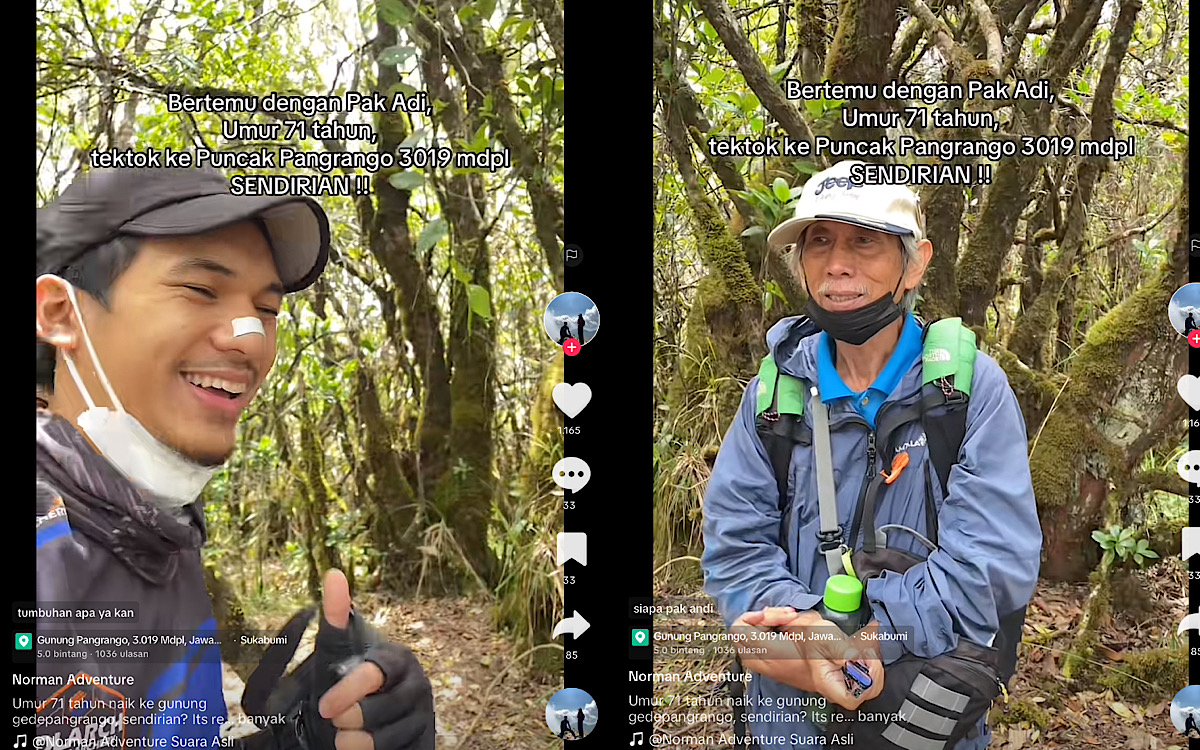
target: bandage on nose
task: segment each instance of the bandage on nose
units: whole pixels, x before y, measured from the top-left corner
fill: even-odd
[[[265,331],[262,323],[260,319],[256,317],[245,317],[232,320],[233,334],[235,338],[240,337],[254,333],[265,336]]]

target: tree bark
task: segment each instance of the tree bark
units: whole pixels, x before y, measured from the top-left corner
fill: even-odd
[[[726,423],[735,411],[740,395],[737,380],[754,368],[756,354],[761,347],[761,289],[756,282],[740,240],[732,236],[717,210],[702,188],[695,167],[680,107],[673,102],[673,92],[680,87],[680,70],[674,65],[669,76],[663,66],[669,56],[655,55],[655,86],[669,149],[678,166],[695,223],[698,247],[706,272],[699,284],[685,327],[684,355],[668,397],[679,414],[684,402],[694,394],[704,392],[714,383],[721,383],[716,407],[721,423]],[[667,48],[665,26],[656,23],[656,48]],[[706,434],[698,440],[715,440],[718,436]]]
[[[441,204],[452,229],[452,260],[469,275],[469,284],[486,295],[488,308],[482,316],[472,307],[468,283],[455,281],[450,297],[449,359],[452,371],[451,388],[450,460],[438,486],[437,501],[476,575],[492,585],[495,563],[487,542],[487,529],[491,514],[493,438],[495,329],[491,314],[490,260],[485,230],[486,195],[482,179],[478,174],[450,176],[447,188],[440,192]],[[424,76],[432,97],[446,104],[437,117],[450,137],[466,139],[482,124],[478,117],[465,114],[482,112],[482,92],[466,89],[466,109],[459,102],[460,94],[448,88],[441,56],[430,45],[423,55]],[[478,55],[486,80],[499,81],[500,58],[488,52]],[[470,25],[464,25],[463,40],[468,48],[476,49],[479,43]]]
[[[1179,337],[1163,313],[1175,291],[1187,281],[1189,265],[1187,228],[1189,219],[1188,187],[1189,169],[1185,151],[1179,202],[1179,222],[1172,254],[1154,279],[1107,313],[1089,331],[1068,372],[1071,379],[1037,439],[1030,460],[1045,542],[1043,575],[1051,579],[1080,580],[1097,562],[1097,550],[1086,538],[1096,528],[1110,485],[1120,488],[1128,487],[1134,465],[1147,448],[1156,443],[1167,426],[1162,422],[1148,424],[1136,414],[1155,414],[1163,399],[1173,397],[1173,385],[1186,369],[1186,355],[1179,345]]]
[[[781,89],[771,78],[760,57],[734,19],[725,0],[696,0],[696,5],[704,13],[737,65],[748,85],[762,104],[792,139],[814,142],[812,131],[795,106],[785,98]],[[818,155],[815,159],[821,169],[828,167],[828,159]],[[662,61],[656,58],[656,68]]]
[[[388,181],[389,172],[381,171],[374,178],[375,207],[367,200],[358,201],[360,224],[366,235],[367,246],[395,284],[405,336],[413,351],[422,381],[424,403],[418,437],[418,498],[425,499],[445,470],[451,418],[450,378],[446,362],[439,310],[427,278],[428,271],[417,257],[408,226],[410,191],[396,189]],[[399,113],[377,113],[376,120],[380,152],[395,152],[408,133]],[[377,18],[378,33],[372,49],[376,58],[381,52],[397,43],[396,30],[382,18]],[[378,66],[379,88],[384,91],[400,81],[394,66]]]
[[[455,23],[433,23],[415,0],[401,0],[414,14],[414,25],[418,33],[436,48],[475,92],[492,96],[491,120],[496,137],[510,151],[514,165],[524,181],[531,203],[536,235],[558,290],[564,289],[564,270],[560,244],[565,235],[563,198],[545,173],[546,169],[532,139],[522,128],[510,96],[507,82],[503,80],[501,66],[482,64],[477,46],[455,31]]]
[[[832,82],[886,84],[888,58],[899,24],[898,7],[896,3],[877,0],[840,0],[837,28],[826,63],[825,77]],[[831,137],[836,140],[873,140],[887,136],[886,128],[860,127],[845,127],[840,117],[833,125]],[[848,100],[842,106],[843,113],[853,108],[863,112],[882,112],[889,106],[882,98],[866,100]],[[887,157],[861,157],[866,162],[885,163]]]
[[[1065,219],[1059,255],[1044,275],[1041,292],[1018,322],[1009,346],[1015,354],[1035,368],[1041,367],[1047,336],[1053,330],[1060,297],[1076,259],[1083,250],[1084,235],[1088,219],[1088,210],[1096,184],[1107,165],[1107,157],[1093,156],[1082,158],[1077,169],[1076,180]],[[1113,138],[1113,96],[1122,63],[1127,52],[1141,4],[1140,0],[1123,0],[1110,36],[1108,49],[1095,92],[1091,114],[1090,140],[1103,141]]]

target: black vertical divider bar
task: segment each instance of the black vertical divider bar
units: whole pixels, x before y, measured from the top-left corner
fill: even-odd
[[[628,747],[634,731],[642,730],[646,748],[651,724],[630,726],[630,713],[645,712],[653,691],[650,679],[630,680],[630,672],[652,673],[649,647],[632,649],[631,628],[650,626],[630,620],[630,598],[648,599],[652,592],[652,429],[653,235],[651,25],[634,13],[624,14],[603,3],[573,5],[565,28],[573,40],[572,95],[567,105],[573,116],[564,136],[571,179],[564,191],[570,211],[566,242],[581,251],[581,263],[565,266],[565,291],[587,294],[600,312],[600,331],[577,355],[565,357],[565,382],[589,384],[592,400],[575,418],[563,418],[563,426],[580,428],[564,435],[565,455],[585,460],[592,478],[580,492],[564,491],[564,500],[576,503],[564,511],[564,531],[587,533],[588,565],[567,561],[562,571],[576,582],[565,586],[565,618],[578,612],[590,625],[578,640],[565,634],[564,686],[586,690],[597,703],[598,724],[584,740],[594,747]]]
[[[10,725],[14,744],[23,733],[26,747],[32,747],[38,729],[31,723],[36,713],[32,707],[37,702],[37,689],[32,678],[36,673],[34,658],[36,651],[36,618],[18,618],[18,607],[28,607],[36,603],[36,546],[33,513],[24,516],[23,503],[34,503],[34,442],[23,449],[18,439],[16,449],[8,452],[11,465],[8,473],[14,491],[9,512],[14,522],[5,524],[7,541],[5,548],[9,550],[7,588],[9,592],[10,627],[5,637],[12,664],[11,674],[4,679],[10,686]],[[34,252],[36,227],[34,210],[12,211],[8,228],[13,246],[23,248],[12,256],[18,277],[20,264],[29,262],[32,282],[36,271]],[[27,27],[15,19],[10,41],[13,51],[14,64],[34,58],[38,31],[32,17]],[[19,114],[9,121],[12,131],[6,141],[14,146],[18,160],[24,156],[23,148],[35,144],[34,118],[24,119]],[[9,392],[16,396],[10,407],[19,418],[21,403],[20,393],[32,390],[31,385],[19,375],[20,368],[11,368]],[[21,299],[29,300],[25,295],[13,293],[19,288],[15,278],[2,303],[11,321],[20,318]],[[17,633],[31,633],[31,650],[16,651],[14,639]],[[36,96],[23,97],[14,89],[14,100],[34,104]],[[18,331],[10,335],[14,348],[21,335]],[[28,372],[34,373],[32,356]]]
[[[1187,214],[1187,226],[1181,226],[1181,231],[1188,231],[1189,269],[1188,282],[1200,282],[1200,234],[1190,225],[1190,204]],[[1195,557],[1186,560],[1185,567],[1188,571],[1188,608],[1186,614],[1191,614],[1200,602],[1200,583],[1192,578],[1191,571],[1200,571],[1200,560]],[[1200,659],[1191,655],[1200,644],[1197,630],[1188,630],[1187,635],[1189,650],[1189,684],[1200,684]],[[1188,407],[1188,451],[1200,449],[1200,412]],[[1200,503],[1196,502],[1200,488],[1193,484],[1189,484],[1188,527],[1200,527]],[[1194,348],[1185,342],[1184,346],[1189,346],[1188,371],[1192,375],[1200,374],[1200,348]],[[1192,185],[1195,181],[1189,167],[1187,171],[1189,181],[1187,199],[1189,204]],[[1189,739],[1188,743],[1190,750],[1200,750],[1200,739]],[[1190,149],[1185,154],[1190,163]],[[1192,71],[1189,57],[1189,76]],[[1179,685],[1175,690],[1183,689]]]

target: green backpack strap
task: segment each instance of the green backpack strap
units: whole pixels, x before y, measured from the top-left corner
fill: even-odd
[[[977,344],[975,333],[963,324],[960,317],[940,319],[929,325],[924,336],[922,363],[923,385],[945,380],[952,390],[969,397],[971,388]]]
[[[762,418],[770,420],[781,415],[802,416],[804,411],[804,387],[802,381],[792,376],[780,372],[770,353],[762,361],[758,374],[759,382],[756,395],[756,419]]]
[[[922,418],[929,454],[940,483],[943,497],[948,496],[948,479],[951,468],[957,461],[966,430],[967,408],[973,378],[975,357],[978,352],[976,334],[963,324],[960,317],[938,320],[927,327],[924,338],[922,361],[923,384],[927,392],[923,403]],[[937,541],[936,530],[931,528],[933,542]]]

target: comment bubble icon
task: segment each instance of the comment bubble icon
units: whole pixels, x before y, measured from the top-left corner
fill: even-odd
[[[1200,484],[1200,450],[1190,450],[1181,456],[1177,463],[1177,469],[1181,478],[1192,484]]]
[[[559,486],[573,492],[578,492],[586,485],[590,478],[590,470],[587,464],[581,459],[573,457],[566,457],[557,462],[553,469],[553,481]]]

